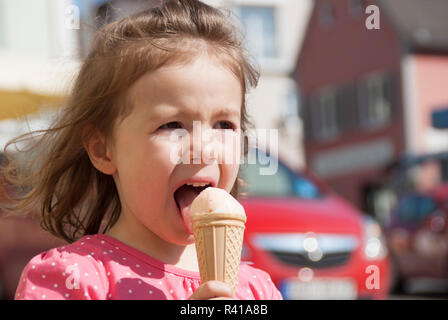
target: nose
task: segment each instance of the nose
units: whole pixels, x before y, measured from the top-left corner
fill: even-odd
[[[217,158],[217,147],[213,137],[212,130],[202,125],[200,121],[193,121],[193,131],[190,137],[190,148],[189,152],[190,156],[190,164],[212,164]]]

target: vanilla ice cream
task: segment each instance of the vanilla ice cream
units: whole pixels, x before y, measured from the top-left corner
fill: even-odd
[[[212,187],[208,187],[199,194],[193,201],[191,205],[190,212],[191,214],[200,213],[217,213],[236,214],[245,216],[245,212],[243,206],[230,194],[226,190]]]

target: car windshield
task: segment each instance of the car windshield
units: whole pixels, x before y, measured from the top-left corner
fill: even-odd
[[[409,224],[413,224],[418,223],[425,219],[428,216],[433,213],[437,210],[437,206],[433,199],[427,196],[419,195],[410,195],[412,196],[407,196],[402,199],[398,207],[398,219],[402,222]]]
[[[248,183],[244,190],[249,196],[272,197],[297,197],[307,199],[314,199],[322,196],[320,189],[309,179],[301,175],[296,174],[279,161],[278,166],[273,174],[266,174],[267,170],[266,171],[267,166],[261,165],[258,160],[256,164],[245,164],[241,166],[240,170],[242,174],[242,178]]]

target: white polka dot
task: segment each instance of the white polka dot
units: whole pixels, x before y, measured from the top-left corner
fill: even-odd
[[[112,274],[109,272],[107,272],[107,276],[110,276]]]
[[[81,245],[84,245],[85,243],[86,242],[81,242]]]
[[[34,265],[32,265],[31,268],[34,269],[37,267]]]
[[[70,294],[66,293],[65,296],[67,298],[70,296],[68,295]]]
[[[115,247],[116,250],[119,250],[119,247]]]
[[[150,276],[153,274],[150,272],[147,273],[149,277]]]
[[[139,268],[141,266],[138,264],[136,264],[136,267]]]
[[[126,275],[129,276],[131,275],[130,272],[126,272]]]
[[[19,294],[18,292],[17,297],[20,297],[20,293]]]
[[[174,292],[171,288],[170,293],[172,294]]]
[[[113,250],[109,250],[110,253],[113,253]]]
[[[104,244],[106,242],[102,241],[101,240],[101,244]]]
[[[52,266],[54,267],[56,264],[55,262],[52,262],[51,265]]]
[[[58,286],[58,284],[54,284],[54,288],[57,288]]]
[[[94,290],[98,290],[98,288],[95,284],[94,286]]]
[[[86,292],[85,291],[84,296],[88,297],[88,293]]]
[[[150,294],[154,293],[150,290],[149,293]]]
[[[122,260],[127,260],[126,257],[123,257]]]
[[[46,299],[46,295],[42,295],[42,299]]]
[[[42,278],[45,279],[46,277],[46,275],[42,275]]]
[[[102,253],[105,255],[107,255],[107,252],[105,251]]]
[[[90,255],[94,255],[94,252],[91,252]]]
[[[140,286],[142,283],[142,281],[139,280],[138,283]]]
[[[31,290],[35,290],[37,288],[34,286],[32,286]]]
[[[88,277],[88,273],[83,274],[87,277]]]
[[[62,276],[64,276],[65,278],[66,274],[65,271],[64,273],[63,271]]]
[[[131,295],[132,294],[132,290],[131,289],[128,291]]]
[[[110,292],[108,295],[108,298],[112,298],[112,294]]]

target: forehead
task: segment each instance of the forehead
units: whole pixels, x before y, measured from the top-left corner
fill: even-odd
[[[206,112],[212,109],[218,109],[236,112],[240,113],[243,100],[243,89],[240,81],[225,65],[206,55],[203,55],[188,64],[183,64],[169,65],[146,73],[132,85],[128,92],[129,98],[137,112],[142,113],[151,113],[168,111],[170,107],[180,108],[185,112]]]

